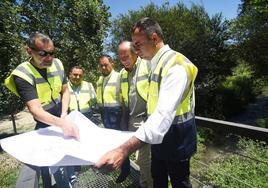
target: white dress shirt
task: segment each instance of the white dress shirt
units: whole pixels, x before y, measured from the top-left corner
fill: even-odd
[[[169,129],[172,123],[176,113],[178,105],[181,101],[184,93],[189,86],[190,80],[187,76],[186,71],[184,67],[179,65],[175,65],[168,70],[167,77],[163,78],[159,93],[159,97],[156,109],[153,114],[151,114],[145,123],[141,125],[139,129],[135,133],[135,137],[144,142],[151,144],[158,144],[162,143],[163,138]],[[165,52],[170,49],[168,45],[161,48],[153,58],[152,57],[151,63],[152,71],[155,68],[161,56]]]

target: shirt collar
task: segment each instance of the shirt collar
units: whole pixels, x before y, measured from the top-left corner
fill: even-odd
[[[166,51],[170,50],[170,49],[169,45],[164,45],[163,47],[158,50],[158,51],[151,60],[150,63],[151,66],[151,70],[154,70],[156,67],[159,61],[162,56]]]
[[[104,79],[109,79],[113,73],[114,71],[114,70],[113,68],[109,75],[105,76],[104,75]]]
[[[68,79],[70,86],[74,89],[76,89],[80,87],[81,86],[83,81],[80,81],[82,82],[78,85],[73,84],[70,79],[69,81]]]

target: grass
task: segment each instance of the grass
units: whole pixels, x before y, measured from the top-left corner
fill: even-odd
[[[0,170],[1,168],[0,175],[0,187],[2,188],[15,187],[16,181],[19,174],[20,166],[21,168],[21,163],[17,160],[6,153],[5,152],[1,152],[0,155]]]

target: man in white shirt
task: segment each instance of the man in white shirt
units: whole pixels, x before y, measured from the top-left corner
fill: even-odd
[[[190,159],[196,150],[196,131],[194,113],[194,83],[197,73],[197,68],[184,56],[178,52],[172,50],[169,46],[164,44],[162,30],[157,22],[149,18],[143,18],[134,24],[132,28],[132,41],[138,55],[144,59],[150,60],[151,64],[149,91],[147,103],[147,109],[148,119],[135,133],[135,135],[126,142],[117,148],[105,154],[96,164],[96,168],[105,167],[109,169],[114,169],[119,167],[124,159],[130,154],[141,147],[146,143],[152,144],[151,150],[152,154],[152,162],[151,166],[152,170],[153,184],[155,188],[168,188],[168,175],[170,178],[172,187],[192,187],[189,180],[190,170]]]

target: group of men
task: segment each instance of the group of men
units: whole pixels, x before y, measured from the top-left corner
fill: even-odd
[[[130,172],[130,163],[128,158],[130,154],[136,151],[137,162],[140,168],[140,187],[168,188],[168,177],[170,177],[172,187],[192,187],[189,179],[190,171],[190,159],[196,150],[196,131],[194,113],[194,83],[197,73],[197,68],[182,54],[173,50],[169,46],[164,44],[162,29],[156,21],[147,17],[141,19],[134,24],[131,31],[132,41],[122,41],[118,48],[118,56],[124,67],[119,73],[114,70],[113,61],[109,55],[104,55],[99,58],[99,68],[102,74],[97,83],[96,94],[92,84],[83,80],[85,70],[79,66],[72,67],[69,72],[69,80],[65,76],[63,66],[60,60],[53,57],[54,47],[52,40],[46,35],[39,33],[32,34],[27,41],[27,51],[31,59],[19,65],[5,81],[5,85],[13,92],[25,100],[27,106],[37,122],[36,129],[46,127],[50,125],[59,126],[67,136],[73,136],[79,140],[79,128],[74,124],[66,120],[65,116],[72,110],[78,110],[94,122],[93,113],[94,107],[97,106],[105,128],[121,130],[135,131],[134,136],[117,148],[107,153],[95,164],[95,168],[106,168],[110,170],[121,168],[121,173],[115,182],[120,183],[126,179]],[[72,187],[66,178],[65,167],[60,167],[54,174],[55,179],[58,187]],[[50,187],[51,182],[49,174],[52,170],[47,167],[42,167],[41,171],[44,187]]]

